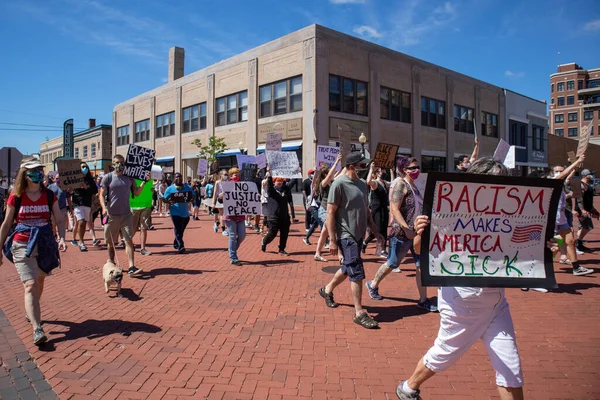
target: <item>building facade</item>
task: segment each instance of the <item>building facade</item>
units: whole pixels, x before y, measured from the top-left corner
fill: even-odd
[[[551,94],[550,115],[551,133],[557,136],[578,139],[583,127],[592,122],[592,130],[590,134],[590,142],[600,144],[599,130],[600,120],[600,68],[586,70],[574,62],[557,66],[557,73],[550,75],[550,90]]]
[[[93,174],[96,175],[103,172],[104,168],[109,165],[112,160],[112,132],[113,130],[111,125],[96,125],[95,119],[88,119],[88,129],[78,132],[74,134],[74,159],[80,159],[88,164]],[[63,137],[61,136],[42,143],[40,147],[40,158],[45,167],[46,171],[51,171],[55,170],[54,161],[58,158],[63,156]]]
[[[188,176],[195,176],[199,149],[191,143],[197,138],[204,144],[212,134],[223,137],[229,148],[218,163],[225,168],[235,163],[235,155],[243,151],[253,154],[263,151],[266,134],[280,131],[284,137],[283,150],[297,150],[304,172],[314,167],[316,146],[337,143],[341,129],[350,130],[353,144],[360,148],[358,139],[362,132],[367,138],[366,149],[372,154],[380,141],[400,145],[399,153],[413,155],[421,160],[424,171],[454,171],[457,157],[473,152],[475,129],[480,134],[480,155],[492,155],[500,138],[508,132],[505,91],[501,88],[386,48],[317,25],[313,25],[188,75],[183,74],[184,51],[178,48],[170,49],[169,83],[114,106],[113,114],[113,149],[115,153],[125,154],[130,143],[156,149],[158,164],[180,171]]]

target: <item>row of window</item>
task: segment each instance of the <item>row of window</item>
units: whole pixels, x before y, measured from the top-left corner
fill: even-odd
[[[368,115],[368,83],[353,79],[330,74],[329,79],[329,110],[359,115]]]
[[[578,135],[578,128],[574,127],[576,128],[568,128],[568,137],[577,137]],[[558,136],[563,137],[564,135],[564,129],[562,128],[559,128],[555,129],[555,135]],[[590,131],[590,136],[594,135],[593,125]]]
[[[590,110],[588,111],[584,111],[583,120],[586,121],[590,121],[594,119],[594,110]],[[571,112],[569,113],[568,114],[568,122],[577,122],[578,120],[578,113],[576,112]],[[562,113],[556,113],[555,116],[555,123],[563,123],[564,121],[564,114]],[[598,110],[598,117],[600,120],[600,110]]]
[[[296,77],[259,87],[260,118],[268,117],[302,110],[302,77]]]
[[[509,144],[512,145],[524,147],[528,147],[527,141],[528,137],[528,125],[514,120],[509,120]],[[535,125],[532,125],[532,150],[537,151],[544,151],[544,127]]]
[[[600,86],[600,78],[598,79],[592,79],[587,81],[586,88],[594,88]],[[570,80],[566,82],[566,90],[575,90],[575,80]],[[565,82],[558,82],[556,85],[557,92],[561,92],[565,91]],[[577,80],[577,89],[580,90],[584,89],[584,80]],[[551,93],[554,93],[555,85],[553,82],[551,85]]]
[[[99,141],[97,146],[96,143],[91,143],[90,148],[90,153],[89,157],[91,158],[95,158],[96,156],[96,152],[97,148],[99,149],[100,145]],[[82,146],[82,158],[87,160],[88,156],[88,147],[89,146],[86,145]],[[79,158],[79,147],[74,148],[74,158]]]
[[[561,96],[557,98],[557,105],[560,106],[564,106],[565,104],[565,97],[563,96]],[[574,97],[573,95],[569,95],[568,97],[567,95],[567,105],[574,105]]]

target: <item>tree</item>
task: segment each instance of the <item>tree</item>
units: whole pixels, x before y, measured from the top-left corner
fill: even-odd
[[[199,152],[198,156],[201,158],[205,158],[209,161],[209,165],[211,165],[213,170],[216,169],[215,163],[217,160],[218,155],[223,154],[228,147],[223,138],[221,138],[214,136],[209,136],[208,144],[203,146],[200,139],[196,139],[191,143],[199,148]]]

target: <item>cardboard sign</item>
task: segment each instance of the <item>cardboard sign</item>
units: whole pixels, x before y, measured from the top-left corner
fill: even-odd
[[[200,159],[198,160],[197,175],[202,177],[206,175],[208,170],[208,160],[204,159]]]
[[[516,147],[514,146],[510,146],[509,150],[503,163],[506,167],[512,169],[516,168]]]
[[[340,149],[342,156],[341,165],[345,166],[346,158],[351,152],[352,150],[351,137],[351,133],[349,127],[339,127],[338,129],[340,141]]]
[[[303,177],[299,169],[299,163],[296,152],[269,151],[267,154],[267,160],[270,167],[271,175],[274,177],[291,178],[289,179],[301,178]]]
[[[266,155],[263,151],[263,153],[256,156],[255,158],[255,162],[258,166],[259,170],[260,169],[266,168]]]
[[[581,129],[581,133],[579,137],[579,141],[576,156],[577,158],[585,154],[586,151],[588,146],[591,131],[593,128],[593,119],[589,124]]]
[[[399,146],[390,144],[382,143],[378,143],[376,151],[374,160],[373,161],[376,167],[387,169],[391,169],[395,167],[395,162],[396,156]]]
[[[510,149],[510,144],[502,139],[501,138],[494,153],[493,158],[495,160],[503,163]]]
[[[424,202],[424,214],[430,218],[430,226],[424,231],[421,246],[421,258],[422,282],[424,286],[444,286],[487,287],[556,288],[552,255],[545,242],[553,237],[558,204],[563,184],[561,180],[498,176],[454,174],[431,172],[428,176]]]
[[[151,178],[154,180],[161,180],[163,175],[161,166],[153,165],[151,169]]]
[[[180,192],[175,192],[171,194],[167,200],[172,203],[179,203],[192,202],[194,197],[194,193],[191,191],[184,191]]]
[[[72,189],[76,189],[81,188],[81,186],[85,184],[84,179],[84,175],[81,170],[81,159],[59,159],[56,161],[60,178],[60,185],[61,189],[65,190],[69,188]]]
[[[573,194],[573,197],[577,199],[582,199],[583,193],[582,191],[581,178],[580,176],[572,177],[572,178],[570,182],[570,187]]]
[[[125,163],[124,175],[130,177],[141,180],[145,180],[146,174],[150,173],[152,166],[154,163],[156,151],[152,149],[142,147],[134,144],[130,144],[126,158]]]
[[[568,161],[571,163],[575,162],[577,159],[577,158],[574,151],[570,151],[568,152],[567,153],[568,157]]]
[[[258,169],[258,168],[257,164],[245,163],[241,170],[241,180],[244,181],[249,181],[253,182],[256,177]]]
[[[340,151],[339,147],[331,146],[321,146],[317,146],[316,165],[316,170],[321,170],[324,163],[329,167],[332,167],[336,160]],[[336,171],[341,169],[341,163],[337,165]]]
[[[418,190],[422,197],[423,196],[425,195],[426,185],[428,174],[429,173],[421,173],[418,178],[414,181],[414,185]]]
[[[236,155],[238,169],[242,169],[245,164],[256,164],[256,157],[252,155]]]
[[[251,182],[220,182],[223,190],[223,210],[225,216],[233,216],[258,215],[262,213],[262,206],[260,202],[260,195],[257,186]]]
[[[283,134],[281,133],[270,133],[266,135],[266,145],[265,147],[266,151],[281,151]]]

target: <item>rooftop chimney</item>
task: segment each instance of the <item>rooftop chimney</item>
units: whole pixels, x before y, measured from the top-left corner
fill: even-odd
[[[168,83],[180,78],[184,76],[184,62],[185,52],[183,48],[177,47],[172,47],[169,51]]]
[[[96,119],[94,119],[90,118],[89,120],[88,118],[88,128],[90,129],[95,127],[96,125]]]

